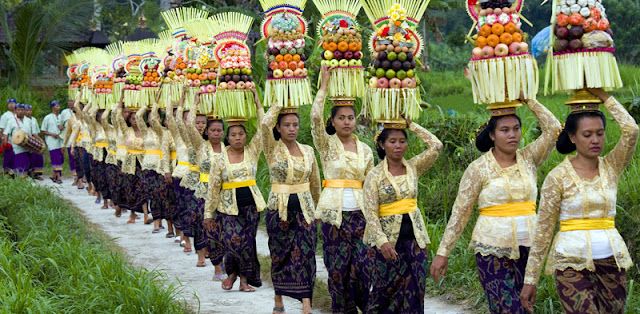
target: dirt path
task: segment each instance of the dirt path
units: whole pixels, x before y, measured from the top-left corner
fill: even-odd
[[[220,283],[211,281],[214,272],[213,268],[209,262],[205,268],[195,267],[197,257],[195,253],[183,253],[182,248],[171,239],[165,238],[166,230],[158,234],[152,234],[152,226],[143,224],[142,219],[137,220],[136,224],[126,224],[128,214],[124,214],[119,218],[115,218],[113,209],[104,210],[100,209],[101,205],[95,204],[95,197],[88,195],[86,190],[79,190],[71,184],[71,179],[66,179],[64,183],[60,186],[48,180],[42,181],[43,185],[56,187],[62,197],[70,201],[81,210],[88,220],[100,226],[105,233],[114,239],[115,243],[126,251],[131,257],[133,265],[150,269],[157,269],[164,273],[172,282],[183,285],[181,296],[197,311],[199,301],[201,313],[270,313],[273,305],[273,290],[269,282],[263,282],[263,286],[252,293],[238,292],[238,281],[232,291],[225,291],[221,289]],[[460,307],[447,304],[437,298],[426,298],[425,303],[425,313],[460,313],[465,310]],[[259,229],[257,240],[258,254],[268,256],[267,233]],[[284,303],[288,313],[301,313],[301,303],[294,299],[285,297]],[[327,282],[327,272],[321,256],[317,256],[317,279]],[[330,311],[314,309],[314,313],[329,313]]]

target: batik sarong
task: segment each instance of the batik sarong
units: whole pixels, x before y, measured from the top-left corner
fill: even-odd
[[[123,173],[121,173],[119,184],[118,184],[120,188],[119,195],[121,202],[119,205],[123,210],[132,210],[138,212],[143,212],[142,205],[148,202],[148,197],[146,188],[144,185],[144,180],[141,169],[138,164],[134,175]]]
[[[370,252],[371,248],[363,243],[363,238],[366,221],[361,211],[343,211],[342,223],[339,228],[331,224],[322,223],[323,255],[324,262],[328,272],[328,289],[331,296],[333,313],[358,313],[358,307],[364,314],[368,301],[369,289],[371,281],[370,272],[372,256],[375,252]]]
[[[171,189],[171,196],[173,196],[173,185],[169,190],[167,185],[164,176],[152,170],[143,170],[144,182],[148,192],[149,198],[149,209],[154,220],[163,219],[169,219],[165,212],[170,205],[169,196],[170,198],[169,191]]]
[[[92,183],[92,179],[93,179],[91,172],[91,162],[92,158],[91,154],[88,153],[86,149],[82,148],[81,149],[82,158],[81,160],[85,179],[86,179],[87,183]]]
[[[117,191],[118,193],[117,184],[117,178],[119,170],[118,166],[113,164],[104,163],[105,173],[105,190],[103,193],[103,198],[113,200],[117,198]]]
[[[428,254],[427,249],[421,249],[415,239],[399,239],[395,246],[398,256],[395,260],[387,261],[379,250],[374,248],[375,255],[373,263],[372,278],[372,289],[369,296],[369,304],[367,313],[424,313],[424,301],[426,285],[426,281],[428,274]]]
[[[190,201],[194,199],[192,190],[180,186],[181,179],[174,179],[174,190],[176,195],[177,207],[177,212],[172,222],[177,229],[183,232],[184,236],[189,237],[194,237],[189,222],[189,214],[188,205]]]
[[[309,224],[305,220],[301,210],[297,194],[290,194],[287,211],[287,221],[280,219],[278,210],[268,209],[266,215],[266,223],[271,260],[271,273],[272,281],[276,295],[288,296],[300,300],[304,298],[312,298],[316,272],[316,262],[315,255],[317,240],[317,227],[315,223]]]
[[[497,257],[492,255],[484,256],[476,252],[476,262],[480,281],[486,294],[490,312],[495,313],[527,313],[526,309],[521,305],[520,295],[524,282],[524,274],[528,257],[529,247],[519,246],[520,257],[517,261],[506,257]]]
[[[556,270],[556,282],[557,290],[564,312],[569,314],[578,313],[624,313],[627,295],[626,270],[619,270],[614,257],[610,257],[605,259],[594,259],[595,271],[583,270],[577,271],[571,268],[564,270]]]
[[[222,213],[218,213],[222,224],[224,244],[226,254],[225,261],[225,270],[228,275],[236,274],[246,277],[249,285],[259,288],[262,284],[260,276],[260,266],[257,254],[256,241],[257,231],[260,215],[255,204],[238,208],[238,215],[227,215]]]

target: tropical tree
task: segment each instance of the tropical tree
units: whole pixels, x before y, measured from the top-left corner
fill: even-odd
[[[49,61],[56,61],[60,59],[62,53],[72,48],[68,39],[77,34],[79,30],[87,28],[87,24],[93,12],[93,1],[85,0],[37,0],[22,3],[13,7],[11,11],[4,1],[0,3],[0,25],[4,33],[7,44],[2,52],[2,62],[7,64],[8,75],[12,78],[11,82],[15,85],[27,85],[37,69],[38,63],[45,59]]]

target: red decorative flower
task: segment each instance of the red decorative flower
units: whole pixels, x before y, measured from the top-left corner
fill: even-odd
[[[410,38],[410,34],[408,33],[406,33],[404,37],[405,39],[409,40]]]
[[[339,25],[339,26],[344,28],[348,27],[348,25],[347,21],[344,20],[340,20]]]
[[[472,6],[475,6],[477,4],[477,0],[468,0],[468,4]]]
[[[383,29],[381,33],[381,36],[384,37],[386,37],[387,36],[389,31],[389,27],[388,26],[384,28]]]

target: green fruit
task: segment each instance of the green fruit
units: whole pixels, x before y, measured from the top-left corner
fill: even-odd
[[[226,69],[221,69],[220,71],[220,75],[226,75]],[[275,56],[274,59],[273,61],[275,61]]]
[[[382,68],[378,68],[375,73],[375,76],[381,78],[379,77],[384,77],[385,75],[386,74],[384,69]]]
[[[398,55],[393,51],[389,51],[387,55],[387,59],[390,61],[395,61],[397,59]]]
[[[202,72],[202,70],[200,69],[196,69],[196,74],[201,74]]]
[[[252,70],[248,68],[246,70],[246,75],[251,75],[252,74]]]
[[[398,53],[397,59],[402,62],[406,60],[407,58],[407,56],[405,52],[402,52]]]
[[[415,74],[414,70],[410,69],[406,71],[406,74],[408,78],[412,78],[416,75]]]
[[[289,50],[289,54],[294,55],[296,54],[297,50],[294,48],[293,48]]]
[[[388,79],[392,79],[396,77],[396,72],[392,69],[390,69],[386,71],[386,76]]]
[[[241,74],[246,75],[247,69],[246,68],[242,68],[241,70]]]
[[[301,55],[304,54],[304,48],[298,48],[297,50],[297,54]]]
[[[239,69],[234,69],[234,71],[233,71],[235,75],[240,75],[241,74],[241,70]]]
[[[268,62],[272,62],[275,61],[275,56],[271,55],[270,55],[268,60],[270,61]]]
[[[401,80],[402,80],[406,78],[407,77],[407,73],[403,70],[399,70],[398,72],[397,70],[396,77]]]
[[[286,55],[288,53],[288,49],[284,48],[281,48],[280,53],[282,55]]]

